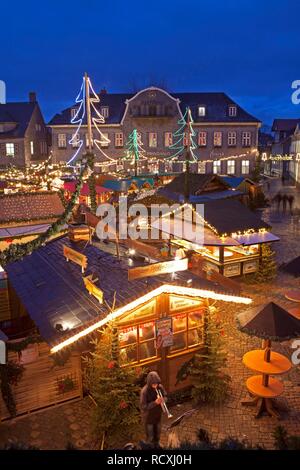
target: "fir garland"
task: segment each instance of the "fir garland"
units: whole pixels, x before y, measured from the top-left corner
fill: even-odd
[[[43,338],[39,335],[35,335],[37,336],[30,336],[20,341],[15,343],[11,343],[11,342],[6,343],[7,349],[9,351],[13,351],[19,353],[26,349],[28,345],[33,344],[39,343],[43,342]]]
[[[0,253],[0,266],[5,267],[8,263],[16,261],[23,258],[24,256],[29,255],[34,251],[42,246],[53,236],[60,232],[63,227],[68,221],[72,215],[72,211],[80,194],[83,184],[83,177],[86,169],[88,165],[87,160],[85,159],[83,168],[80,174],[79,179],[77,183],[75,191],[67,205],[63,214],[49,227],[47,231],[43,233],[33,240],[24,244],[20,244],[18,245],[14,244],[5,250]]]

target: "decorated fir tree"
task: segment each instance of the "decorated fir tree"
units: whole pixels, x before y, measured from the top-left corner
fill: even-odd
[[[276,276],[277,272],[277,267],[275,259],[275,252],[271,250],[270,245],[265,243],[261,245],[261,258],[259,268],[254,277],[254,280],[259,283],[269,282],[273,280]]]
[[[193,385],[192,392],[192,396],[197,404],[205,402],[220,403],[228,396],[228,386],[231,379],[224,371],[227,360],[227,354],[223,347],[223,328],[217,316],[217,310],[214,306],[210,306],[208,301],[204,313],[202,331],[198,332],[203,334],[203,346],[194,355],[189,361],[184,364],[178,372],[177,377],[178,382],[183,380],[189,376]]]
[[[184,157],[185,165],[185,184],[184,193],[187,200],[190,194],[189,183],[190,163],[196,163],[198,159],[194,152],[197,147],[194,141],[195,132],[193,129],[193,120],[190,108],[188,106],[182,118],[178,122],[179,128],[173,134],[173,143],[168,148],[174,152],[171,157],[168,157],[169,160],[177,160],[181,157]]]
[[[125,155],[122,159],[129,161],[133,164],[134,164],[134,175],[137,176],[138,174],[138,164],[141,159],[145,159],[145,150],[144,150],[142,142],[140,133],[137,132],[137,129],[133,129],[133,131],[129,134],[128,139],[128,140],[125,145],[126,151]]]
[[[94,351],[85,360],[86,365],[84,377],[85,385],[89,393],[92,397],[96,405],[93,410],[94,430],[97,436],[101,436],[101,448],[106,442],[106,447],[120,442],[120,439],[127,438],[136,431],[136,428],[140,421],[139,402],[139,397],[140,387],[138,383],[138,378],[139,370],[130,366],[123,367],[118,356],[118,332],[114,325],[110,324],[102,332],[100,339],[93,341],[94,347]]]

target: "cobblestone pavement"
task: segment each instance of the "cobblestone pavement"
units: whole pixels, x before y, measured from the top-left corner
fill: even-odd
[[[223,303],[220,309],[224,324],[225,344],[228,351],[228,372],[232,379],[229,398],[226,403],[220,406],[203,406],[191,416],[183,420],[175,429],[181,441],[187,439],[191,441],[195,440],[197,429],[201,427],[206,429],[213,440],[219,441],[228,436],[246,440],[254,445],[258,443],[269,449],[273,447],[272,431],[280,423],[291,433],[300,435],[300,367],[294,367],[290,373],[282,377],[284,384],[284,392],[281,400],[286,404],[289,410],[279,422],[267,415],[255,420],[253,407],[241,407],[241,399],[248,397],[244,381],[253,374],[242,363],[242,355],[251,349],[260,347],[260,340],[243,334],[237,330],[235,317],[240,311],[244,310],[244,306]],[[99,443],[91,433],[91,416],[93,405],[88,397],[80,401],[70,403],[0,424],[0,446],[11,438],[45,449],[63,449],[70,444],[80,449],[92,449],[99,448]],[[282,215],[270,208],[265,210],[263,216],[272,226],[272,231],[280,236],[281,241],[274,244],[279,264],[286,262],[300,254],[299,233],[294,228],[291,214]],[[253,301],[251,307],[261,305],[271,300],[288,309],[296,305],[285,299],[284,292],[287,288],[296,287],[300,288],[300,281],[280,272],[277,278],[271,285],[243,285],[243,294],[251,297]],[[274,349],[290,357],[292,353],[291,342],[280,344],[273,343]],[[172,409],[174,419],[193,406],[190,402]],[[163,421],[163,426],[161,443],[166,446],[168,438],[167,422]],[[280,184],[277,180],[271,188],[271,192],[276,193]],[[298,191],[296,195],[300,206],[300,199]],[[294,193],[295,189],[287,188]]]

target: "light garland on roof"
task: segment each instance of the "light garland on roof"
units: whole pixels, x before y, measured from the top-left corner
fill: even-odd
[[[240,303],[248,305],[252,302],[252,299],[244,297],[224,294],[222,294],[212,291],[174,285],[165,284],[157,288],[124,306],[117,309],[113,312],[109,314],[103,319],[88,327],[69,338],[63,341],[57,345],[51,348],[51,354],[58,352],[90,334],[94,331],[102,327],[109,322],[118,318],[125,313],[130,311],[153,299],[161,294],[171,294],[184,295],[190,297],[204,298],[227,302]]]

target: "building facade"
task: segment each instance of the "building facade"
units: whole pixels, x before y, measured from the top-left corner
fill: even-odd
[[[100,100],[98,108],[105,120],[105,124],[99,125],[103,134],[110,142],[104,143],[100,150],[95,149],[97,164],[104,172],[107,167],[103,164],[111,158],[118,160],[118,167],[126,152],[125,144],[134,127],[139,132],[145,153],[139,164],[139,173],[178,172],[183,171],[183,162],[167,160],[175,154],[169,147],[174,141],[173,133],[178,129],[178,122],[188,106],[190,108],[194,122],[195,140],[197,147],[195,151],[199,163],[192,165],[192,172],[239,175],[249,175],[254,166],[258,143],[258,130],[261,122],[249,114],[224,93],[177,93],[171,94],[162,89],[151,87],[134,94],[109,94],[104,90],[99,94]],[[53,162],[66,162],[75,154],[77,142],[69,143],[78,126],[69,123],[75,115],[78,108],[74,105],[53,117],[49,123],[52,135]],[[79,137],[86,143],[86,126],[83,121],[82,131]],[[132,164],[124,162],[125,170],[134,169]],[[78,156],[85,152],[86,145],[82,146]]]
[[[21,167],[29,166],[30,164],[44,160],[48,157],[49,151],[49,134],[38,103],[36,99],[36,93],[30,92],[28,102],[9,102],[4,104],[0,104],[0,167],[6,167],[10,165]]]

